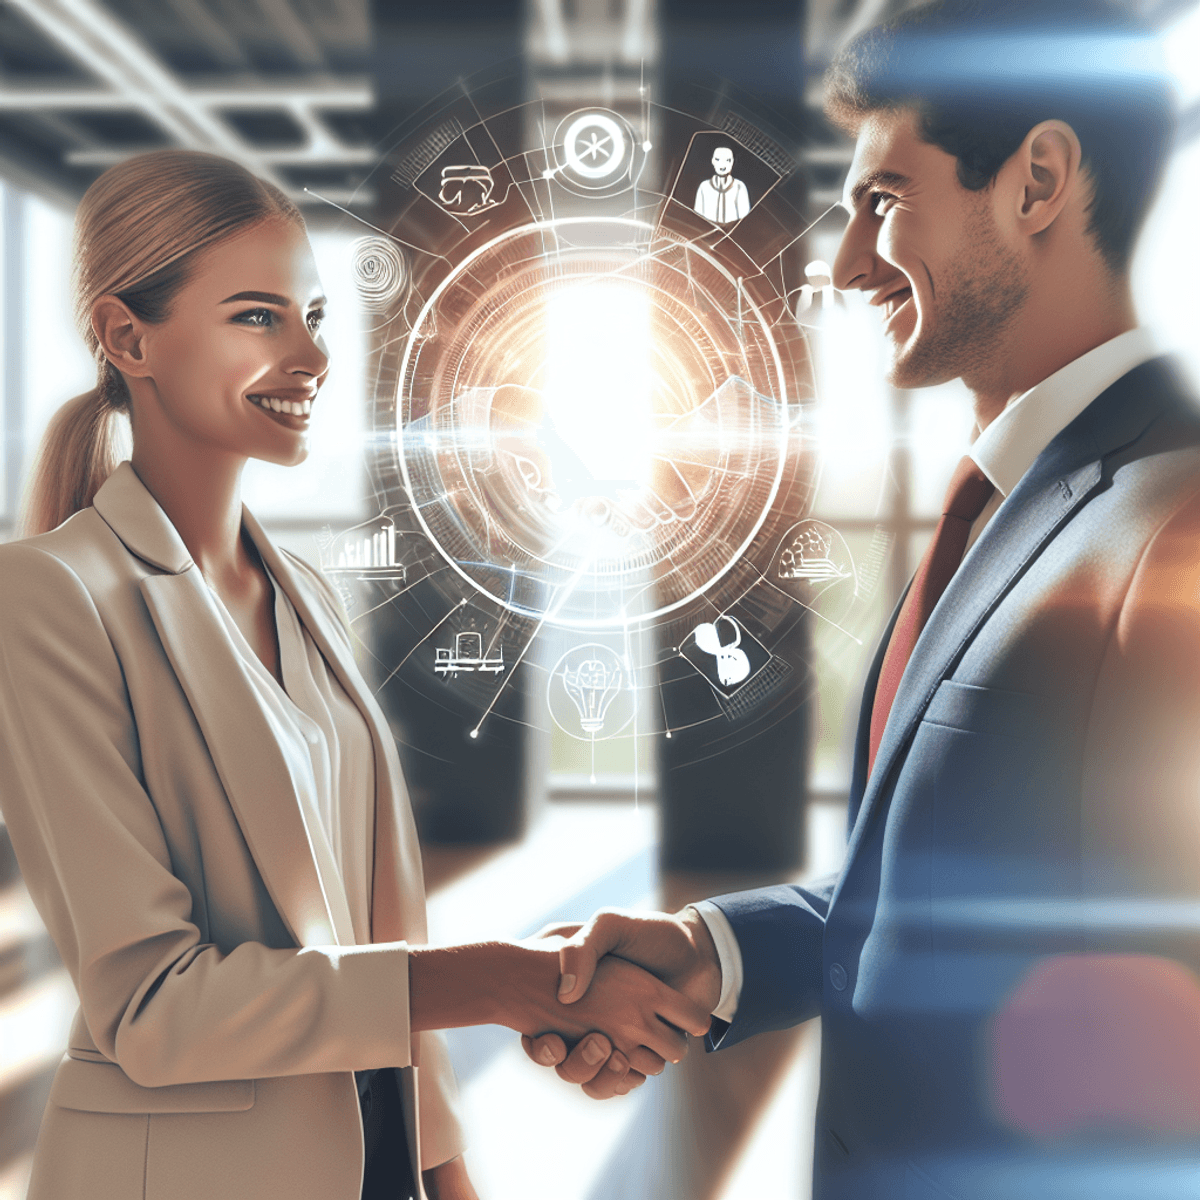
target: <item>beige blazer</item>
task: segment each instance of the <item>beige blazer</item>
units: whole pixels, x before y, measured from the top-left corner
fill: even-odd
[[[24,879],[76,985],[81,1002],[39,1135],[29,1200],[358,1200],[363,1162],[362,1133],[353,1070],[397,1067],[417,1170],[455,1157],[462,1149],[451,1071],[441,1038],[409,1031],[407,946],[426,940],[422,870],[414,824],[393,739],[353,660],[341,612],[320,574],[275,547],[248,512],[243,519],[259,551],[371,730],[376,779],[370,945],[355,945],[340,880],[321,876],[287,766],[205,582],[165,514],[125,462],[84,510],[51,533],[0,547],[0,800]]]

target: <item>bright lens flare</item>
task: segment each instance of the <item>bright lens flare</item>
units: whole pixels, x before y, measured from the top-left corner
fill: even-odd
[[[580,460],[597,482],[647,483],[651,465],[652,411],[651,324],[649,298],[640,287],[603,279],[567,288],[550,296],[547,314],[547,411],[559,439]]]

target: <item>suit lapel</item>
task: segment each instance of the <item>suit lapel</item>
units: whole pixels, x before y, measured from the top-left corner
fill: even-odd
[[[422,943],[426,937],[422,869],[416,832],[392,735],[383,715],[370,693],[332,614],[328,613],[287,557],[278,550],[251,513],[244,511],[243,521],[262,556],[349,697],[360,710],[370,733],[374,752],[375,812],[373,845],[367,849],[374,868],[371,886],[371,932],[374,941],[405,940]]]
[[[901,766],[916,729],[938,686],[950,675],[977,632],[1029,566],[1103,480],[1103,457],[1136,439],[1161,412],[1174,388],[1163,360],[1152,360],[1127,374],[1104,393],[1052,441],[1009,496],[956,572],[921,634],[901,680],[870,777],[865,779],[865,756],[856,752],[855,780],[863,789],[845,860],[848,867],[861,844],[891,780]],[[887,635],[876,656],[861,711],[856,751],[862,751]],[[1149,402],[1137,402],[1149,391]]]
[[[335,894],[341,881],[322,877],[297,796],[299,783],[294,777],[279,742],[279,734],[257,698],[247,668],[225,630],[215,600],[195,567],[182,574],[151,576],[142,581],[142,591],[162,644],[191,706],[240,827],[273,901],[298,945],[354,944],[345,897]]]
[[[189,702],[231,806],[266,887],[284,923],[298,945],[353,944],[347,904],[336,878],[323,880],[297,797],[297,785],[271,721],[258,699],[244,663],[227,634],[215,600],[170,521],[127,462],[120,465],[94,498],[95,509],[132,553],[163,573],[146,576],[141,582],[142,594],[168,659]]]

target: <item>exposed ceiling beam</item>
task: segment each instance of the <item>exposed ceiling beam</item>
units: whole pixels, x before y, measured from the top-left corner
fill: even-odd
[[[167,0],[167,4],[184,26],[203,44],[205,48],[224,69],[234,71],[250,70],[251,64],[239,43],[213,15],[201,0]]]
[[[328,65],[324,54],[318,42],[299,19],[287,0],[257,0],[259,6],[290,51],[303,66],[315,71],[325,71]]]
[[[374,101],[372,84],[364,80],[301,79],[269,84],[251,82],[200,87],[187,87],[122,23],[95,0],[10,0],[32,23],[106,87],[0,86],[0,111],[44,112],[133,110],[160,128],[177,145],[222,154],[238,161],[304,203],[313,198],[283,179],[277,168],[309,165],[344,167],[366,165],[375,160],[372,149],[346,145],[334,136],[317,115],[320,109],[369,110]],[[267,149],[249,143],[221,117],[221,109],[284,109],[305,134],[303,145]],[[325,69],[320,47],[298,21],[287,0],[260,0],[294,54],[307,64]],[[63,160],[71,166],[109,166],[137,152],[133,147],[81,146],[68,152]],[[226,45],[211,36],[205,39],[228,61],[236,44]],[[196,0],[171,0],[176,12],[200,11]]]
[[[298,108],[365,110],[374,102],[371,82],[342,82],[326,86],[303,79],[293,84],[266,85],[254,84],[182,89],[190,105],[207,110],[230,108]],[[92,110],[109,111],[138,107],[123,93],[73,86],[18,85],[0,87],[0,109],[19,110]]]
[[[249,168],[282,188],[286,183],[248,146],[210,112],[194,104],[185,89],[125,27],[93,0],[8,0],[11,4],[89,71],[99,77],[135,108],[184,146],[220,153],[243,162]]]

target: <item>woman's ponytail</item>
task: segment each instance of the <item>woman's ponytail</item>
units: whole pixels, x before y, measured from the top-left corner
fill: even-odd
[[[303,224],[298,208],[278,189],[230,160],[204,153],[170,149],[135,156],[103,173],[91,186],[80,203],[76,218],[73,285],[78,330],[98,363],[98,386],[64,404],[52,419],[43,438],[27,490],[20,526],[25,537],[48,531],[86,507],[120,460],[122,414],[129,415],[130,396],[123,377],[104,355],[91,322],[92,308],[100,297],[114,294],[140,319],[152,324],[167,320],[176,294],[188,281],[198,258],[207,248],[263,220],[282,219]]]
[[[22,513],[21,536],[32,536],[55,528],[76,512],[91,505],[96,493],[121,460],[125,440],[121,426],[123,405],[114,402],[113,392],[124,387],[118,373],[105,361],[100,371],[101,380],[95,388],[66,402],[53,416],[44,434],[31,474]]]

